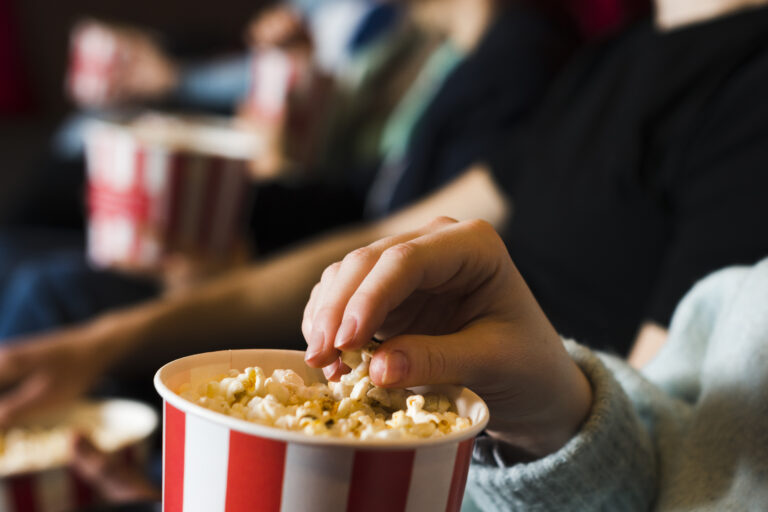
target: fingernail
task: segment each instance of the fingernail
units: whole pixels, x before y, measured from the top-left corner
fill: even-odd
[[[335,338],[334,346],[339,349],[343,348],[353,340],[356,333],[357,325],[355,318],[351,317],[344,318]]]
[[[337,372],[338,370],[338,362],[335,362],[330,365],[327,366],[322,369],[323,373],[327,380],[331,380]]]
[[[375,358],[371,363],[371,373],[378,373],[380,376],[379,382],[384,385],[390,385],[398,383],[406,377],[409,367],[409,363],[404,353],[400,351],[394,351],[385,355],[382,362],[382,358]]]
[[[306,350],[304,358],[305,362],[308,362],[317,356],[318,352],[314,347],[310,347]]]
[[[305,362],[309,362],[316,357],[321,353],[324,347],[325,335],[323,331],[316,330],[311,334],[309,342],[308,348],[305,354]]]

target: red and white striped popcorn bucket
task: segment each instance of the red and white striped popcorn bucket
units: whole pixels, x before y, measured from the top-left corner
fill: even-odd
[[[101,25],[94,23],[83,23],[73,31],[70,42],[70,60],[67,75],[67,89],[72,98],[81,103],[96,106],[105,104],[113,93],[114,81],[114,76],[121,57],[118,42],[114,34]]]
[[[282,117],[286,112],[289,96],[299,83],[301,78],[301,68],[296,60],[285,51],[276,48],[274,49],[261,49],[253,52],[251,59],[251,72],[249,89],[245,100],[246,108],[255,116],[270,119],[276,119]]]
[[[20,468],[4,473],[0,470],[0,512],[68,512],[96,503],[99,499],[97,493],[70,468],[63,464],[51,464],[30,460],[28,469]],[[156,428],[158,421],[157,415],[153,409],[142,403],[127,400],[111,399],[97,405],[106,428],[122,432],[130,432],[129,441],[114,447],[112,454],[123,459],[125,463],[143,469],[147,459],[149,447],[149,438]],[[8,454],[0,454],[0,459]]]
[[[320,151],[326,128],[332,89],[332,81],[311,62],[280,48],[256,49],[252,54],[250,83],[247,95],[243,102],[246,118],[260,126],[270,130],[283,130],[285,138],[285,150],[289,159],[298,163],[305,167],[311,166]]]
[[[479,397],[467,389],[454,386],[415,388],[417,392],[437,391],[447,394],[456,404],[459,414],[471,418],[473,423],[470,429],[434,439],[385,440],[362,440],[311,436],[252,423],[220,414],[184,400],[176,392],[183,384],[213,379],[232,369],[260,366],[268,375],[275,369],[292,369],[308,383],[324,381],[321,371],[308,368],[303,361],[304,352],[283,350],[233,350],[194,355],[167,364],[155,375],[155,386],[164,400],[163,449],[163,512],[326,512],[385,512],[459,511],[461,505],[475,436],[488,424],[488,408]]]
[[[257,152],[259,141],[253,133],[220,123],[177,120],[158,115],[152,122],[123,123],[93,122],[86,132],[86,155],[88,175],[87,207],[88,213],[88,252],[90,260],[97,265],[142,270],[156,268],[165,256],[172,253],[184,253],[216,259],[229,257],[243,234],[250,206],[248,159]]]

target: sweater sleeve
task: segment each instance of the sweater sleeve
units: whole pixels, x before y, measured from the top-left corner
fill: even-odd
[[[567,349],[589,380],[593,389],[593,406],[589,417],[578,434],[557,452],[537,461],[525,464],[507,465],[491,438],[480,438],[476,444],[472,467],[469,475],[468,494],[476,506],[483,510],[542,510],[648,510],[656,494],[656,457],[653,443],[645,420],[636,411],[632,403],[606,364],[614,365],[615,361],[604,362],[589,350],[572,342],[566,342]]]

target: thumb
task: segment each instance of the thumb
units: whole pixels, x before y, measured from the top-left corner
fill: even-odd
[[[471,340],[466,330],[454,334],[442,336],[402,335],[387,340],[375,353],[370,364],[369,373],[374,384],[384,387],[407,387],[434,384],[466,384],[469,376],[473,373],[472,369],[481,364],[479,355],[471,349]]]

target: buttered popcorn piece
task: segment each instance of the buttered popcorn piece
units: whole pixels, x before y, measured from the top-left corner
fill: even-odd
[[[395,439],[436,437],[469,428],[472,420],[457,415],[448,397],[436,394],[418,395],[404,389],[385,389],[374,386],[368,373],[371,358],[378,344],[372,343],[363,350],[343,353],[342,360],[352,370],[337,382],[321,383],[306,385],[301,377],[292,370],[276,370],[268,378],[259,367],[246,368],[243,372],[232,370],[218,379],[200,384],[183,386],[179,393],[183,398],[214,411],[259,424],[316,435],[365,439]]]

